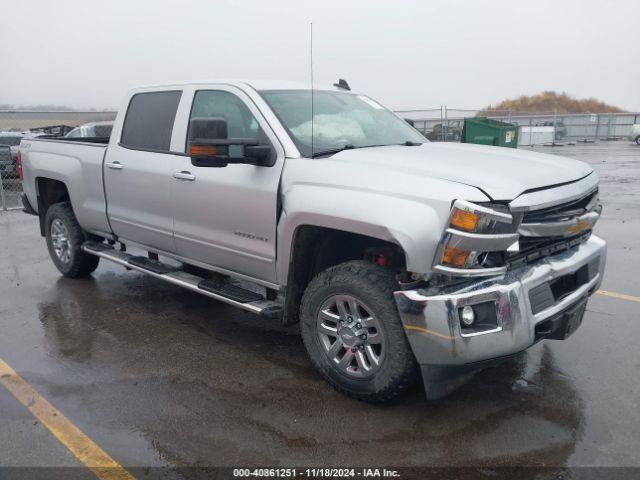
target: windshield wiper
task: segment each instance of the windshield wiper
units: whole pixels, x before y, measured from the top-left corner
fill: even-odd
[[[312,154],[312,158],[316,158],[321,156],[330,155],[338,153],[342,151],[356,148],[355,146],[350,144],[347,144],[343,146],[338,148],[333,149],[329,149],[318,152],[315,152]]]
[[[413,142],[408,140],[399,144],[381,144],[369,145],[355,146],[351,144],[345,144],[344,146],[333,149],[329,149],[318,152],[313,152],[312,158],[315,158],[323,156],[332,155],[341,152],[345,150],[378,147],[391,146],[395,145],[408,146],[419,146],[423,143]]]

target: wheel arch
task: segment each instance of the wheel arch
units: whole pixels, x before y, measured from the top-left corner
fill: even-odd
[[[296,226],[291,239],[287,268],[287,281],[285,289],[285,305],[283,317],[283,324],[292,324],[297,322],[298,308],[305,289],[311,280],[320,272],[331,267],[350,260],[360,260],[367,259],[373,262],[378,261],[399,272],[406,270],[406,254],[401,245],[383,237],[370,235],[356,231],[335,228],[323,225],[305,223]]]
[[[40,225],[40,230],[41,236],[45,236],[45,222],[46,214],[51,205],[58,203],[67,201],[71,202],[69,190],[65,182],[60,180],[46,177],[37,177],[35,180],[36,184],[37,206]]]

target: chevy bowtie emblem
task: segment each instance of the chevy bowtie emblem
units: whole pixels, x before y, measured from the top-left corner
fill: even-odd
[[[590,223],[588,221],[584,220],[579,220],[577,223],[568,229],[568,232],[575,234],[578,234],[587,229],[590,227]]]

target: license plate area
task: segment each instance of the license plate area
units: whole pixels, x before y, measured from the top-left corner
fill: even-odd
[[[588,298],[586,297],[568,307],[564,310],[536,325],[535,330],[535,340],[537,341],[542,339],[563,340],[567,338],[576,331],[582,322],[586,308]]]

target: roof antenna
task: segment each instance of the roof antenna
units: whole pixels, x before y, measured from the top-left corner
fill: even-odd
[[[311,159],[314,155],[314,87],[313,64],[313,22],[310,22],[310,70],[311,92]]]
[[[349,85],[345,79],[340,78],[338,82],[339,83],[334,83],[333,86],[334,86],[341,89],[349,91],[351,90]]]

